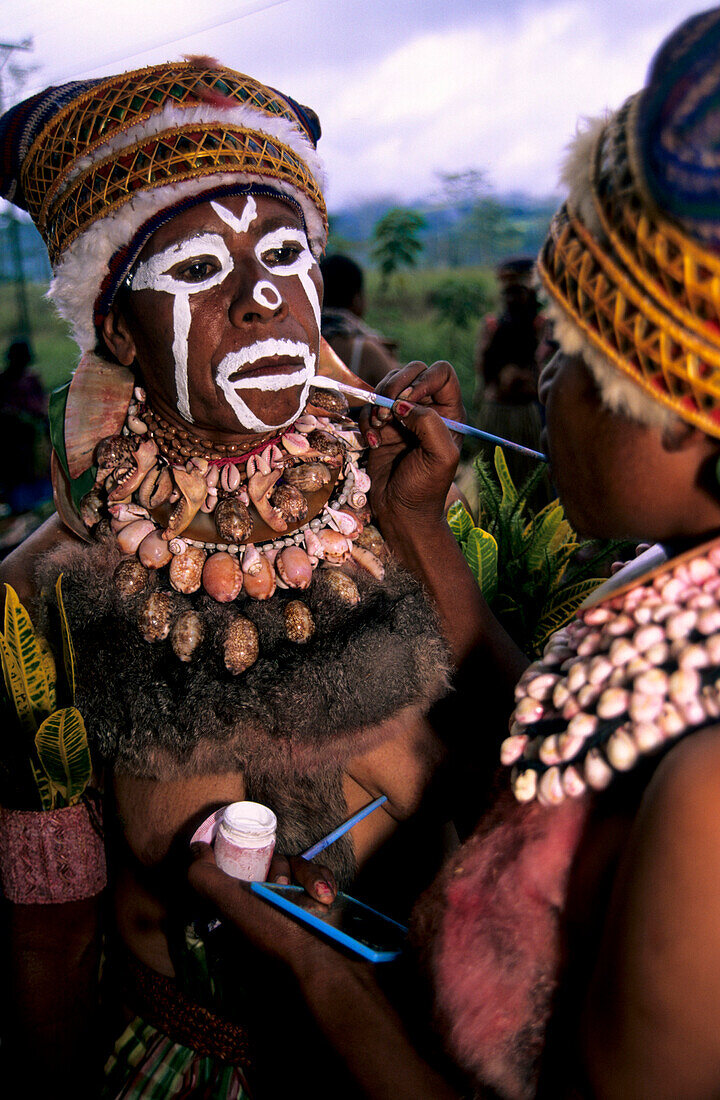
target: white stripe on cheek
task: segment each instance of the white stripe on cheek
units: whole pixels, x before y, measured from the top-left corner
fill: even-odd
[[[178,407],[180,414],[190,422],[194,422],[190,412],[188,382],[188,353],[189,335],[191,320],[190,295],[175,293],[173,315],[174,329],[173,355],[175,363],[175,377]]]
[[[248,196],[245,203],[240,220],[228,209],[213,200],[210,205],[218,217],[228,225],[235,233],[240,234],[247,232],[248,228],[255,219],[257,215],[257,208],[253,196]]]
[[[253,290],[253,299],[260,305],[274,310],[278,308],[282,305],[282,298],[276,287],[268,281],[262,280],[257,283]]]

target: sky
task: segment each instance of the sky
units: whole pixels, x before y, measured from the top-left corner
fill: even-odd
[[[14,52],[3,73],[5,97],[13,93],[10,64],[33,64],[19,99],[50,84],[105,75],[190,54],[212,55],[313,107],[321,119],[323,134],[319,147],[328,171],[327,199],[331,212],[381,195],[408,204],[438,192],[438,173],[481,169],[489,188],[502,194],[518,190],[537,197],[557,192],[558,165],[579,118],[617,106],[643,83],[651,56],[670,29],[705,5],[685,0],[215,0],[201,7],[196,0],[24,0],[21,4],[0,0],[0,35],[7,44],[33,38],[33,52]]]

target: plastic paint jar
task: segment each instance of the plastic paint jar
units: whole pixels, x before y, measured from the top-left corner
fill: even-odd
[[[246,881],[266,881],[275,845],[277,818],[268,807],[251,801],[230,803],[225,809],[215,838],[214,849],[217,865],[230,876]]]

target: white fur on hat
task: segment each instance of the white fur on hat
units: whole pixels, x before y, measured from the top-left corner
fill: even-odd
[[[48,295],[54,302],[61,316],[71,324],[74,337],[82,351],[92,350],[96,343],[94,306],[102,284],[108,274],[110,261],[117,251],[127,245],[138,231],[152,216],[184,199],[224,185],[252,183],[269,186],[295,200],[303,211],[311,249],[319,257],[325,245],[326,231],[321,212],[304,192],[287,181],[250,172],[224,172],[136,192],[120,209],[96,221],[64,250],[56,266]],[[154,135],[186,125],[216,121],[262,132],[290,147],[305,164],[322,191],[325,181],[324,166],[312,144],[301,130],[285,118],[269,116],[251,107],[239,106],[225,109],[209,104],[202,104],[188,109],[169,105],[145,121],[122,132],[77,163],[69,181],[102,158]]]

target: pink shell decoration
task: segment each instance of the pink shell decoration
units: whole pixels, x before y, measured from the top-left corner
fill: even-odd
[[[208,557],[202,572],[202,581],[203,587],[208,594],[220,603],[233,601],[239,594],[243,586],[243,575],[236,556],[225,552],[215,552]]]
[[[91,352],[86,352],[82,357],[71,382],[67,400],[64,426],[66,454],[70,477],[76,478],[92,465],[94,452],[99,441],[108,436],[119,434],[123,426],[134,387],[134,377],[127,368],[110,363]]]

